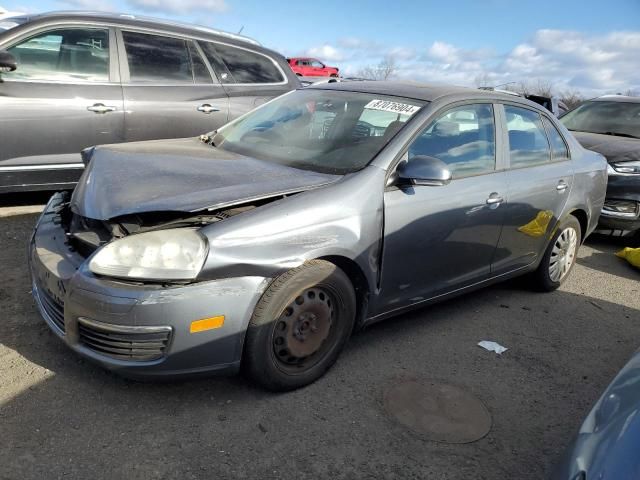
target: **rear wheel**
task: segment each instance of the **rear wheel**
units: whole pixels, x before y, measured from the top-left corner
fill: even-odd
[[[557,228],[538,268],[534,274],[534,278],[535,286],[544,291],[551,291],[557,289],[567,278],[575,263],[579,246],[581,242],[581,229],[579,221],[574,216],[569,216],[559,224]]]
[[[353,287],[345,272],[329,262],[313,260],[278,277],[267,289],[258,303],[250,322],[246,337],[243,360],[243,371],[255,382],[270,390],[281,391],[295,389],[313,382],[325,373],[334,363],[349,337],[355,323],[356,300]]]

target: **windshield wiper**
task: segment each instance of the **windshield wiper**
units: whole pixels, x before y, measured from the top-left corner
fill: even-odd
[[[576,132],[587,133],[598,134],[614,136],[619,136],[623,137],[640,139],[640,137],[631,134],[608,131],[604,132],[592,131],[584,130],[572,129],[568,129],[569,131]]]
[[[614,132],[609,131],[607,132],[594,132],[606,135],[617,136],[631,138],[636,138],[636,139],[640,138],[640,137],[630,134],[626,133]]]

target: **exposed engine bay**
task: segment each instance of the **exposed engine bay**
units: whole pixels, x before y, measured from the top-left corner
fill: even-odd
[[[150,231],[184,227],[200,227],[224,220],[237,215],[254,209],[260,206],[283,198],[288,195],[282,195],[254,202],[213,211],[204,210],[199,212],[148,212],[125,215],[106,220],[98,220],[75,214],[70,207],[70,196],[67,192],[59,210],[61,220],[67,239],[70,248],[87,257],[100,247],[114,239],[122,238],[126,236]]]

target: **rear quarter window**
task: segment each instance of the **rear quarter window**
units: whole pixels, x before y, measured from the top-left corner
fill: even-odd
[[[564,140],[561,135],[556,128],[547,118],[543,117],[543,123],[547,132],[548,138],[551,146],[551,150],[552,156],[553,161],[561,161],[569,159],[569,154],[567,146]]]
[[[267,83],[280,83],[285,81],[284,76],[272,60],[267,56],[246,50],[216,43],[215,48],[236,83],[262,84]]]

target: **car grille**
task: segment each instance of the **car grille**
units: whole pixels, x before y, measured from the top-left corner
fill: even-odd
[[[44,312],[60,331],[65,332],[64,311],[64,305],[56,300],[50,295],[48,294],[44,288],[37,286],[37,293],[40,304]]]
[[[95,352],[111,358],[128,361],[154,361],[164,357],[171,338],[172,331],[170,327],[139,327],[105,324],[79,317],[78,324],[79,340],[82,345]]]

